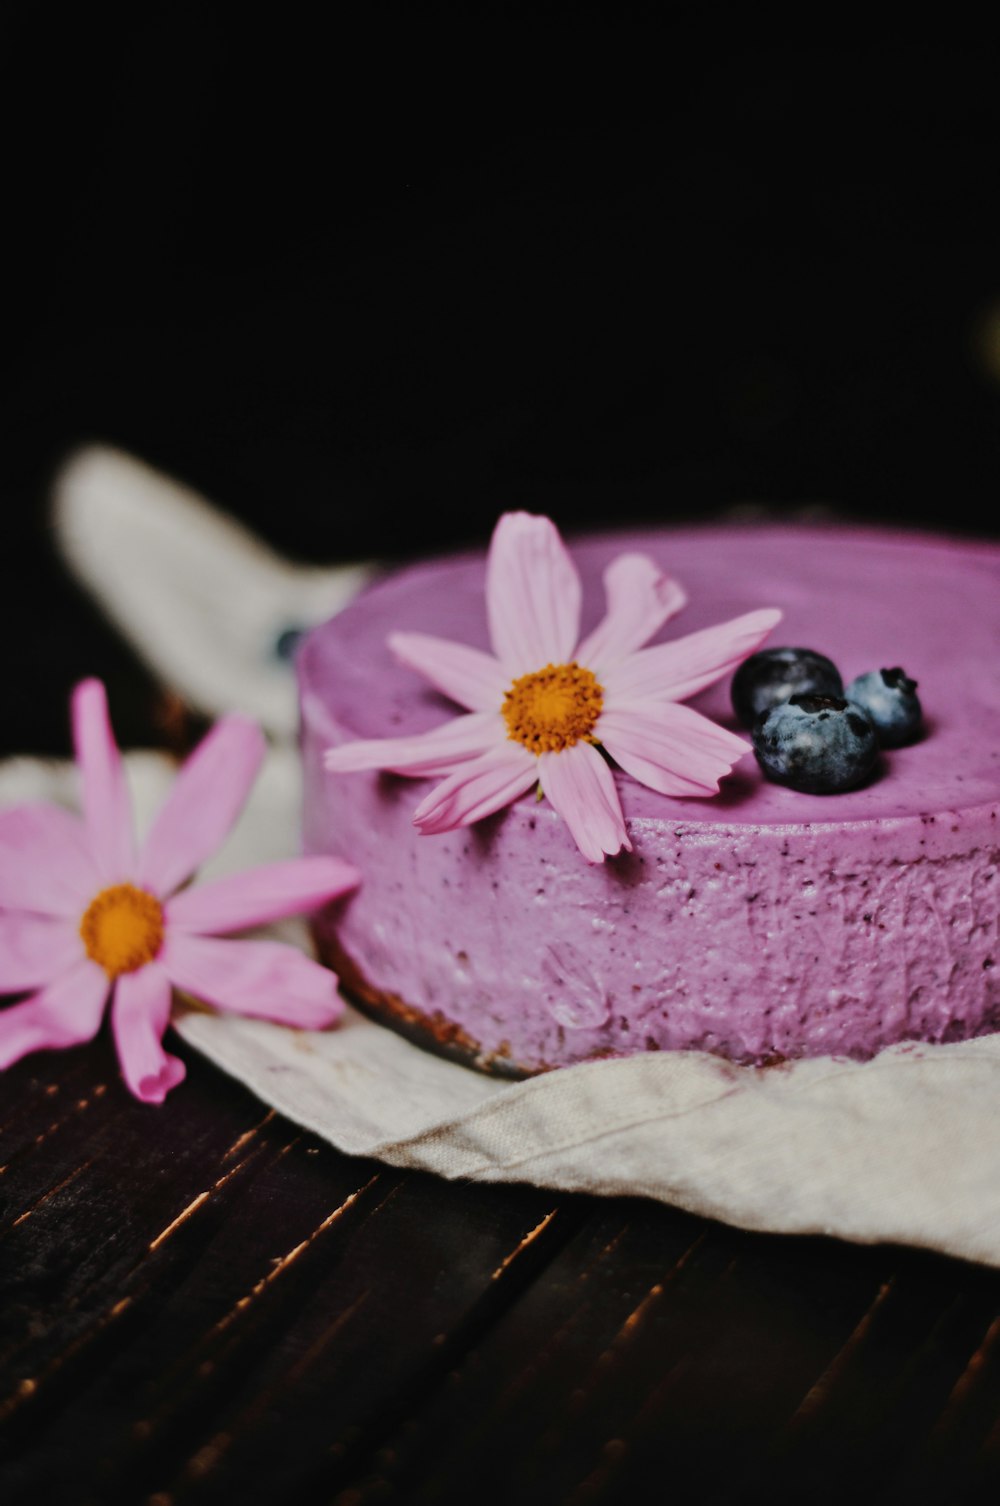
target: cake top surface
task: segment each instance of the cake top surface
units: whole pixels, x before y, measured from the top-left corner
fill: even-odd
[[[689,605],[650,642],[666,641],[761,607],[780,607],[784,615],[768,643],[813,648],[835,660],[846,684],[863,671],[900,666],[917,681],[925,715],[925,734],[916,744],[884,753],[877,776],[862,788],[834,795],[806,795],[766,781],[749,750],[715,797],[680,799],[657,794],[622,773],[616,775],[625,818],[747,826],[866,823],[968,810],[1000,800],[1000,546],[928,535],[833,525],[711,524],[690,527],[597,534],[566,540],[583,582],[582,635],[604,615],[603,569],[617,554],[644,552],[686,588]],[[376,582],[339,615],[311,632],[299,654],[300,685],[311,713],[335,740],[419,734],[455,716],[456,706],[393,658],[385,643],[390,631],[419,631],[489,650],[484,592],[486,551],[411,566]],[[742,732],[731,712],[728,676],[689,703],[730,729]]]

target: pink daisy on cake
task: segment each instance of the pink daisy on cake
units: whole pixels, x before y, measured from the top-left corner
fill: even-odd
[[[780,611],[764,608],[664,644],[643,647],[686,603],[685,591],[644,554],[620,554],[604,572],[608,612],[596,629],[580,641],[581,587],[578,572],[554,524],[548,518],[514,511],[499,519],[489,548],[485,594],[492,655],[466,645],[415,632],[390,634],[388,641],[393,654],[463,708],[465,713],[440,727],[416,736],[356,741],[326,751],[326,769],[339,773],[378,769],[417,778],[443,778],[415,809],[414,823],[425,835],[444,832],[482,820],[538,785],[565,822],[582,854],[593,863],[631,847],[611,768],[601,748],[634,779],[668,796],[705,797],[718,793],[719,781],[751,749],[748,743],[681,702],[715,682],[755,651],[780,619]]]
[[[91,679],[76,687],[72,701],[73,735],[82,785],[83,820],[56,804],[38,801],[0,810],[0,993],[29,993],[29,997],[0,1010],[0,1068],[33,1051],[83,1043],[96,1035],[110,994],[112,1027],[124,1080],[136,1098],[157,1103],[185,1076],[184,1064],[160,1045],[169,1021],[173,985],[219,1008],[307,1029],[328,1027],[343,1011],[334,974],[295,948],[267,939],[222,939],[223,934],[315,909],[356,886],[359,874],[338,858],[317,856],[272,863],[190,888],[187,881],[227,836],[246,800],[265,753],[261,729],[241,715],[224,717],[185,763],[140,849],[136,848],[123,764],[109,724],[104,686]]]

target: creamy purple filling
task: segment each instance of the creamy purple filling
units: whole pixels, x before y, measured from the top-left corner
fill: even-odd
[[[411,813],[431,783],[375,774],[326,774],[322,750],[352,739],[423,731],[451,717],[456,709],[392,659],[384,643],[390,630],[423,631],[487,647],[482,558],[468,556],[417,566],[386,579],[308,637],[299,656],[307,850],[347,857],[363,871],[358,893],[319,920],[320,941],[332,935],[374,989],[455,1024],[486,1053],[500,1053],[525,1070],[646,1049],[704,1048],[744,1062],[834,1052],[866,1057],[894,1040],[963,1038],[1000,1025],[1000,878],[996,877],[1000,794],[1000,549],[875,530],[749,526],[593,536],[572,546],[584,584],[584,632],[602,612],[601,570],[624,549],[647,552],[686,587],[691,604],[660,636],[665,639],[765,605],[785,611],[773,641],[816,648],[834,659],[847,681],[863,671],[903,663],[918,682],[928,728],[919,743],[883,754],[878,776],[863,788],[834,796],[809,796],[766,782],[749,754],[713,799],[664,798],[620,774],[616,779],[634,850],[598,866],[585,863],[553,809],[529,795],[486,823],[440,836],[418,836]],[[735,730],[726,680],[691,703]]]

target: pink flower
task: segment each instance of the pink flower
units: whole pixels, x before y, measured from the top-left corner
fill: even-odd
[[[54,804],[35,802],[0,810],[0,994],[38,990],[0,1012],[0,1068],[33,1051],[82,1043],[96,1035],[110,993],[112,1027],[124,1079],[136,1098],[158,1104],[185,1075],[184,1063],[163,1051],[161,1040],[169,1022],[172,984],[222,1009],[313,1029],[331,1024],[342,1012],[334,974],[292,947],[267,940],[221,940],[217,935],[312,909],[354,887],[359,875],[347,864],[334,858],[310,857],[270,864],[193,888],[181,888],[226,837],[248,796],[266,749],[263,735],[253,723],[235,714],[220,721],[185,763],[140,852],[136,852],[122,761],[109,724],[104,686],[94,679],[78,685],[71,700],[74,741],[82,782],[83,820]]]
[[[446,776],[417,806],[413,820],[422,833],[440,833],[478,821],[520,797],[536,782],[566,823],[581,852],[591,863],[631,848],[611,769],[596,747],[601,744],[622,769],[647,786],[669,796],[707,796],[718,792],[718,782],[749,749],[748,743],[678,702],[709,686],[754,651],[780,619],[779,610],[759,610],[662,645],[642,647],[686,602],[685,592],[644,555],[621,554],[604,571],[608,613],[597,628],[579,643],[581,589],[578,573],[553,523],[547,518],[516,512],[501,516],[490,544],[486,581],[486,606],[493,655],[422,633],[393,633],[388,644],[400,661],[419,672],[469,712],[423,735],[349,743],[326,752],[326,768],[336,772],[382,769],[414,777]]]

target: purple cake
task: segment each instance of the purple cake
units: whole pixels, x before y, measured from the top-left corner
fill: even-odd
[[[633,849],[601,864],[586,863],[552,806],[530,794],[479,825],[431,836],[417,834],[411,814],[431,783],[372,772],[332,774],[323,770],[323,750],[353,740],[424,732],[454,716],[456,708],[391,656],[385,642],[390,631],[419,631],[487,648],[483,556],[456,557],[410,568],[381,581],[307,639],[298,658],[305,790],[305,851],[345,857],[363,873],[359,890],[315,921],[319,949],[363,1006],[420,1041],[489,1069],[520,1076],[599,1057],[653,1050],[701,1049],[744,1064],[831,1053],[863,1058],[902,1040],[951,1041],[1000,1028],[1000,817],[1000,548],[928,536],[835,527],[748,525],[609,534],[569,543],[583,582],[583,631],[603,613],[602,569],[624,550],[646,553],[686,587],[690,604],[656,642],[765,606],[782,608],[784,619],[771,641],[813,647],[837,662],[846,683],[861,672],[901,664],[919,683],[927,727],[917,743],[882,754],[877,775],[861,788],[834,795],[806,795],[766,780],[749,754],[711,799],[667,798],[616,771],[615,778]],[[730,729],[735,727],[726,678],[690,703]]]

